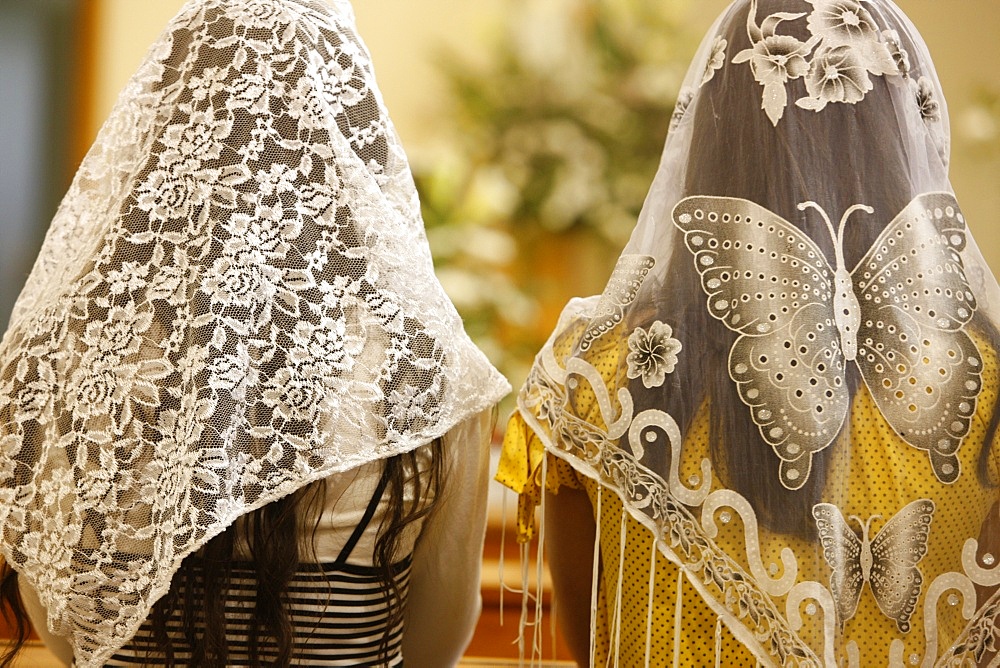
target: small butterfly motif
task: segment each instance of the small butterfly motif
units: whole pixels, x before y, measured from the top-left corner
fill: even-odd
[[[739,335],[729,354],[729,372],[763,437],[780,458],[779,473],[783,486],[798,490],[809,477],[813,455],[828,446],[841,431],[851,402],[845,380],[846,365],[853,360],[885,420],[905,442],[928,453],[934,475],[943,483],[955,482],[961,472],[956,452],[969,430],[981,385],[981,357],[975,344],[964,330],[977,305],[965,275],[961,255],[966,243],[966,223],[951,193],[930,193],[918,196],[891,221],[853,271],[846,271],[842,237],[847,219],[859,210],[874,214],[872,208],[857,204],[843,215],[838,230],[817,203],[805,202],[798,208],[819,210],[835,244],[836,268],[831,267],[822,251],[810,238],[780,216],[746,199],[692,196],[679,202],[672,213],[700,274],[710,314]]]
[[[915,610],[923,579],[917,565],[926,553],[931,521],[935,506],[932,500],[918,499],[908,504],[886,523],[874,537],[870,536],[872,522],[880,517],[876,515],[863,522],[858,516],[850,516],[861,528],[861,536],[850,528],[841,511],[834,504],[817,503],[812,510],[825,560],[832,570],[830,584],[840,625],[856,613],[864,583],[868,583],[879,609],[896,623],[898,629],[905,634],[910,628],[910,618]]]
[[[589,350],[594,341],[621,322],[626,307],[634,301],[643,282],[655,263],[654,257],[642,255],[621,255],[583,335],[579,346],[581,351]]]

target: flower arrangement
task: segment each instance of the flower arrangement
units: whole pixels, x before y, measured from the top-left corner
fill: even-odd
[[[681,81],[699,36],[685,23],[692,0],[508,0],[496,41],[484,47],[475,64],[447,52],[439,59],[451,92],[448,103],[447,148],[428,161],[414,160],[414,170],[440,278],[459,308],[473,337],[516,385],[523,377],[568,297],[599,292],[631,230],[657,166]]]
[[[678,90],[700,33],[687,22],[693,0],[504,0],[496,38],[482,47],[474,61],[449,52],[438,58],[450,91],[434,154],[414,155],[413,166],[439,276],[461,312],[471,335],[517,386],[568,297],[599,292],[633,226],[657,164],[668,127],[683,115],[688,92]],[[802,0],[803,12],[762,17],[751,11],[748,31],[753,47],[736,53],[723,38],[717,38],[701,84],[709,82],[721,68],[748,63],[763,87],[762,106],[776,124],[790,103],[808,109],[862,99],[874,76],[898,77],[909,84],[925,121],[936,126],[941,117],[938,94],[926,77],[910,77],[909,55],[893,31],[880,31],[863,3],[856,0]],[[958,114],[962,143],[987,157],[1000,155],[1000,92],[984,87],[975,106]],[[804,41],[783,33],[782,22],[805,19],[810,37]],[[803,79],[806,95],[789,103],[787,82]]]

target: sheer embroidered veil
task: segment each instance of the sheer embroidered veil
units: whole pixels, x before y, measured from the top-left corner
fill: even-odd
[[[660,165],[633,233],[602,296],[571,301],[519,396],[519,412],[549,450],[623,500],[627,511],[652,533],[661,554],[686,577],[734,635],[769,665],[837,665],[848,656],[874,666],[904,655],[927,663],[993,656],[997,608],[997,472],[993,442],[996,430],[998,288],[966,225],[948,178],[949,130],[946,105],[926,46],[909,19],[889,0],[737,0],[710,29],[684,82]],[[884,642],[865,640],[873,625],[887,628]]]
[[[71,638],[79,666],[98,666],[135,631],[183,559],[246,513],[333,473],[414,449],[497,402],[510,388],[466,336],[460,319],[435,277],[408,164],[388,117],[347,0],[191,0],[170,23],[125,89],[59,208],[0,347],[0,545],[4,557],[39,593],[55,633]]]

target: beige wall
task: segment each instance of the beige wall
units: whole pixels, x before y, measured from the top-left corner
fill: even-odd
[[[486,38],[499,5],[498,0],[355,0],[354,5],[360,31],[372,52],[379,83],[400,133],[407,144],[418,144],[427,138],[427,122],[442,91],[442,84],[433,67],[434,54],[441,44],[473,54],[476,44]],[[147,49],[170,19],[184,4],[186,0],[98,0],[97,74],[94,117],[99,124],[107,116],[120,90],[140,62]]]
[[[976,85],[988,82],[1000,86],[1000,2],[996,0],[896,0],[921,29],[935,59],[950,107],[954,138],[952,180],[980,246],[995,271],[1000,271],[1000,185],[996,160],[988,162],[967,151],[963,120]],[[359,27],[372,52],[380,85],[402,138],[412,152],[428,141],[434,122],[433,113],[443,88],[431,65],[437,45],[448,44],[474,57],[478,45],[488,36],[492,19],[499,12],[502,0],[354,0]],[[104,119],[122,86],[166,22],[183,4],[182,0],[99,0],[98,70],[95,119]],[[693,32],[702,33],[720,10],[728,4],[728,0],[697,0],[690,19]]]

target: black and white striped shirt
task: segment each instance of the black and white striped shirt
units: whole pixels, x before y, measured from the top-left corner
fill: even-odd
[[[374,516],[385,488],[386,478],[382,476],[363,516],[334,562],[315,564],[300,564],[287,589],[287,603],[294,632],[292,666],[402,666],[402,619],[389,631],[387,645],[381,646],[391,617],[385,587],[375,567],[348,563],[348,559]],[[256,600],[257,581],[253,563],[234,563],[225,604],[228,667],[250,666],[249,618]],[[141,665],[165,665],[167,659],[159,651],[148,620],[129,643],[105,664],[108,668]],[[175,665],[192,665],[193,648],[184,636],[180,610],[174,610],[167,623]],[[411,557],[407,557],[396,566],[396,581],[404,607],[409,585]],[[257,638],[260,664],[268,665],[274,661],[275,645],[269,638]],[[199,570],[198,560],[193,556],[195,573]],[[201,620],[196,616],[195,628]]]

